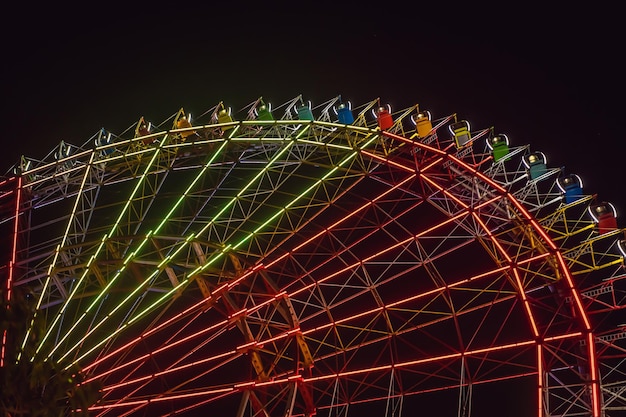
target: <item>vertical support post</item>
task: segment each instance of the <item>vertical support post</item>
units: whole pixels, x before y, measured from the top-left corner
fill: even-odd
[[[591,391],[592,415],[594,417],[601,417],[602,413],[601,412],[602,405],[601,404],[601,394],[598,369],[597,354],[595,347],[595,338],[593,332],[589,331],[587,334],[587,338],[586,343],[588,351],[589,363],[590,387]]]
[[[13,191],[15,194],[15,208],[13,214],[14,218],[11,247],[11,252],[8,267],[8,271],[4,291],[4,296],[6,304],[6,308],[9,310],[12,297],[13,280],[15,272],[15,266],[17,259],[17,248],[19,228],[20,211],[22,186],[22,178],[20,174],[16,177],[16,185]],[[0,368],[4,366],[6,358],[8,337],[8,329],[4,329],[2,337],[2,343],[0,349]]]
[[[544,381],[543,350],[541,343],[537,343],[537,392],[537,402],[538,400],[537,409],[537,417],[544,417]]]
[[[243,393],[238,410],[236,416],[239,417],[244,417],[249,402],[250,396],[250,391],[246,389]]]
[[[462,356],[461,361],[459,392],[458,415],[460,417],[471,417],[471,402],[472,390],[471,379],[466,377],[466,360],[465,356]]]

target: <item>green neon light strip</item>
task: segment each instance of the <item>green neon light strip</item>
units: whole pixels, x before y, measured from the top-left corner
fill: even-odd
[[[246,309],[248,314],[263,308],[266,304],[274,302],[278,298],[282,296],[286,292],[282,291],[277,294],[273,300],[266,300],[248,309]],[[381,199],[391,191],[401,186],[408,181],[416,177],[416,174],[412,174],[401,182],[395,185],[390,189],[381,194],[373,200],[376,201]],[[199,336],[202,334],[206,334],[207,329],[212,328],[216,328],[222,325],[227,324],[228,320],[224,320],[224,321],[211,324],[209,327],[204,329],[196,335],[188,337],[190,339]],[[491,271],[487,274],[481,274],[473,277],[469,280],[474,280],[482,278],[488,275],[499,273],[509,268],[505,266],[497,270]],[[353,318],[365,316],[368,314],[373,314],[377,313],[377,310],[373,310],[353,316],[344,318],[340,321],[347,322]],[[118,370],[139,360],[136,358],[130,362],[126,362],[122,365],[113,369],[109,369],[101,375],[103,375]],[[414,299],[414,296],[406,299],[397,301],[393,304],[397,307],[405,303]],[[291,331],[283,333],[279,336],[272,337],[272,340],[278,340],[278,338],[287,337],[290,333]],[[337,222],[330,227],[336,226],[344,220],[351,217],[353,212],[350,213],[350,214]],[[303,333],[310,333],[322,330],[327,326],[322,326]],[[454,287],[460,284],[468,282],[467,279],[456,283],[450,284],[450,287]],[[157,350],[162,352],[168,349],[171,346],[167,345]],[[369,206],[372,203],[367,203],[357,210],[357,212]],[[483,203],[481,206],[490,204],[496,199]],[[529,263],[534,259],[527,259],[521,262],[524,263]],[[258,345],[262,345],[267,341],[261,341],[257,341]],[[92,375],[90,379],[97,379],[100,377]],[[369,257],[374,257],[381,253],[386,252],[382,251]],[[348,268],[353,268],[354,266],[358,266],[358,261],[357,264],[350,265]],[[340,322],[335,322],[328,325],[330,326],[338,324]],[[130,344],[133,344],[143,336],[141,336]],[[442,291],[442,289],[433,291],[433,293]],[[233,315],[238,315],[241,311],[233,313]],[[265,269],[269,268],[270,264],[266,264]],[[117,352],[121,352],[121,348],[118,348]],[[106,355],[105,358],[110,358],[110,355]],[[322,278],[323,282],[328,278]],[[541,255],[542,258],[548,255]],[[102,357],[97,361],[102,361]],[[246,275],[251,274],[248,271]],[[93,367],[93,364],[88,366]],[[237,278],[239,281],[241,278]],[[162,324],[158,325],[162,327]],[[146,357],[141,357],[140,359]],[[271,263],[277,262],[275,261]]]
[[[98,349],[107,342],[132,324],[134,320],[131,320],[124,324],[123,324],[108,336],[104,338],[98,343],[90,349],[85,352],[63,370],[67,370],[87,356]],[[175,294],[182,288],[188,284],[189,279],[185,279],[179,283],[176,287],[174,287],[160,298],[141,312],[137,317],[137,318],[141,317],[149,312],[149,310],[156,308],[164,301],[171,296]],[[63,357],[63,358],[67,356],[67,352]]]
[[[233,246],[233,249],[237,249],[265,227],[277,217],[282,214],[288,209],[299,201],[303,197],[311,191],[316,188],[338,170],[355,157],[359,152],[354,151],[336,166],[294,199],[278,211],[265,222],[258,227],[251,233],[249,235]],[[360,149],[367,147],[376,139],[376,135],[367,142]]]
[[[206,262],[203,266],[197,268],[189,273],[187,278],[179,284],[176,288],[181,288],[189,282],[192,277],[201,272],[220,258],[229,250],[239,247],[251,238],[263,228],[287,209],[297,202],[306,194],[323,182],[338,169],[354,158],[358,153],[358,151],[354,151],[349,155],[334,168],[299,195],[283,208],[273,215],[265,222],[246,237],[233,246],[229,244],[210,260]],[[102,340],[97,346],[100,346],[116,335],[121,329],[129,326],[147,314],[153,309],[165,302],[175,292],[170,291],[157,300],[150,306],[140,312],[117,330]],[[290,148],[294,141],[290,141],[246,186],[239,192],[237,196],[241,195],[245,190],[251,186],[254,181],[267,171],[270,167],[284,152]],[[220,215],[231,205],[236,201],[236,197],[228,203],[198,234],[202,234],[215,220]],[[368,146],[375,141],[378,135],[374,135],[358,149],[360,150]],[[88,335],[86,335],[60,359],[64,358],[84,341]],[[92,348],[72,362],[76,363],[92,352],[96,348]],[[185,247],[182,244],[177,251],[165,259],[171,259]],[[121,304],[125,304],[132,297],[128,296]],[[100,326],[110,315],[108,315],[96,327]],[[153,273],[149,279],[160,271],[158,270]]]
[[[147,176],[150,169],[156,160],[164,143],[165,143],[168,137],[166,134],[163,139],[155,150],[153,155],[130,195],[130,196],[121,212],[110,231],[105,237],[112,236],[123,218],[126,211],[130,206],[132,200]],[[118,274],[96,298],[83,314],[79,318],[68,331],[64,334],[62,338],[47,356],[48,359],[57,349],[60,345],[73,331],[82,321],[86,317],[88,313],[105,294],[106,289],[108,289]],[[96,251],[92,256],[88,265],[81,276],[75,288],[75,290],[81,285],[87,276],[90,270],[89,266],[98,256],[104,246],[104,239]],[[53,330],[54,326],[50,326],[46,334],[42,339],[35,353],[36,355],[41,350],[45,342]],[[57,322],[62,312],[59,312],[55,318],[55,323]],[[68,298],[64,306],[63,311],[67,304],[72,298]]]
[[[347,163],[357,155],[359,151],[354,151],[325,175],[313,184],[284,207],[279,210],[266,221],[247,236],[237,243],[231,246],[236,249],[245,243],[277,217],[283,213],[289,208],[299,201],[302,197],[312,190],[317,187],[338,169]],[[203,265],[197,268],[188,275],[192,276],[202,271],[208,267],[221,257],[224,253],[224,250],[218,255],[208,261]],[[373,136],[370,140],[365,143],[359,150],[368,146],[379,136]]]
[[[252,232],[245,238],[233,246],[229,245],[222,249],[219,254],[208,261],[202,266],[197,268],[190,273],[187,278],[178,285],[175,289],[181,288],[189,282],[193,276],[202,271],[227,253],[231,248],[235,249],[247,241],[277,217],[290,207],[296,203],[305,195],[318,186],[335,172],[355,157],[359,151],[354,151],[327,173],[295,198],[283,208],[279,210],[266,221]],[[166,301],[171,295],[177,292],[173,290],[165,294],[160,298],[140,312],[126,323],[101,341],[95,346],[76,359],[73,363],[77,363],[124,329],[128,327],[141,318],[146,315]],[[375,135],[358,150],[368,147],[379,136]],[[262,172],[266,171],[269,167],[269,165],[262,170]],[[79,345],[82,341],[73,348],[70,351]],[[124,304],[128,298],[121,303]]]
[[[110,313],[76,344],[63,355],[60,360],[64,359],[69,353],[82,344],[85,339],[107,320],[110,316],[127,302],[131,300],[133,295],[140,290],[144,288],[146,284],[161,272],[160,268],[170,260],[176,257],[177,254],[185,248],[187,243],[191,241],[195,235],[193,234],[186,239],[185,244],[180,246],[175,252],[169,255],[161,262],[156,270],[134,291],[119,304],[114,311]],[[203,227],[203,229],[196,234],[203,234],[215,221],[219,217],[249,188],[292,146],[294,142],[290,141],[287,146],[283,147],[253,179],[233,198],[214,216],[212,220]],[[169,298],[174,292],[170,291],[157,300],[113,333],[101,341],[97,346],[100,346],[118,333],[119,330],[128,326],[151,311]],[[93,348],[74,361],[74,364],[93,351]],[[183,284],[189,283],[189,277],[174,288],[181,288]],[[221,251],[223,253],[231,248],[229,244]],[[224,142],[221,148],[228,142]],[[189,276],[193,276],[193,272]]]
[[[231,246],[233,250],[238,248],[249,240],[256,234],[257,234],[270,223],[283,213],[289,208],[295,204],[303,197],[312,190],[317,187],[341,167],[343,166],[355,157],[358,153],[358,151],[354,151],[342,160],[339,164],[332,169],[303,192],[297,196],[283,208],[279,210],[247,236],[237,243]],[[188,276],[193,276],[198,273],[203,271],[224,255],[225,251],[222,251],[211,259],[207,261],[204,265],[200,266],[191,272]],[[359,150],[368,146],[378,138],[377,134],[364,144],[362,146]]]
[[[196,184],[204,175],[211,165],[226,146],[228,142],[224,141],[220,147],[203,167],[192,181],[179,199],[175,203],[165,217],[154,230],[149,232],[144,238],[137,248],[133,251],[124,259],[122,268],[120,268],[95,300],[82,315],[80,319],[82,320],[83,318],[95,304],[113,284],[117,279],[126,269],[132,258],[136,256],[143,247],[149,240],[152,235],[157,234],[188,195]],[[169,257],[166,257],[152,274],[143,282],[119,305],[113,310],[99,323],[82,338],[81,341],[85,340],[95,330],[108,319],[107,318],[121,308],[126,301],[143,288],[160,272],[160,268]],[[186,243],[196,235],[192,234],[186,239]],[[67,355],[68,352],[60,358],[62,359]],[[57,347],[49,354],[53,354]],[[70,351],[76,347],[75,345]]]
[[[240,196],[246,192],[262,175],[266,173],[275,162],[293,145],[294,141],[287,142],[287,146],[283,147],[253,179],[234,197],[203,227],[201,231],[186,238],[185,244],[181,245],[173,254],[169,255],[163,260],[159,266],[163,265],[182,251],[195,235],[204,233],[224,212],[238,200]],[[119,304],[116,307],[113,311],[108,314],[59,359],[60,361],[67,357],[72,351],[78,347],[98,328],[105,323],[110,316],[131,300],[136,293],[144,289],[147,284],[162,271],[158,268]],[[113,279],[91,305],[90,308],[103,296],[105,291],[110,287],[115,279],[120,276],[121,272],[118,272]],[[204,172],[214,160],[217,155],[217,152],[206,165],[202,172]],[[170,293],[168,291],[161,299],[157,300],[157,304],[168,298]],[[79,321],[86,317],[88,310],[80,317]],[[224,148],[227,143],[225,140],[219,150]],[[176,207],[184,199],[181,197],[176,204]],[[66,339],[69,332],[65,336],[60,343]],[[170,212],[170,214],[175,211],[175,206]],[[223,251],[230,249],[228,245]],[[58,346],[48,356],[52,355]],[[188,282],[188,278],[186,280],[182,282]],[[145,310],[144,314],[149,311]],[[74,329],[76,325],[69,331]],[[160,226],[166,222],[164,221]],[[135,321],[131,320],[129,323]],[[202,175],[198,175],[198,178]]]

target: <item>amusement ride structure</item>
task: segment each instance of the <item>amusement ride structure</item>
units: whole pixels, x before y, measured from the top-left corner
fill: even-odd
[[[299,96],[275,108],[259,98],[235,114],[222,102],[195,119],[183,109],[157,126],[143,117],[120,135],[102,129],[81,146],[63,141],[41,160],[25,157],[0,180],[0,231],[4,239],[0,277],[7,306],[16,293],[27,294],[41,328],[27,325],[25,334],[3,333],[1,361],[50,361],[65,369],[79,369],[81,384],[98,381],[101,398],[89,408],[90,415],[197,415],[202,412],[236,416],[403,416],[421,410],[443,416],[471,416],[508,407],[539,416],[613,416],[626,411],[626,284],[624,232],[618,226],[616,207],[585,190],[580,176],[549,165],[545,154],[490,128],[474,130],[455,114],[437,118],[416,105],[396,112],[378,99],[357,107],[338,96],[316,107]],[[37,341],[28,354],[24,348],[32,339]]]

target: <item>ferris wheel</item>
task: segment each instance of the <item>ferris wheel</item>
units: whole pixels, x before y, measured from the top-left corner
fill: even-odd
[[[26,294],[37,313],[23,334],[4,333],[2,349],[3,362],[42,361],[79,371],[78,384],[98,383],[100,399],[89,407],[89,415],[197,415],[201,412],[237,416],[409,416],[419,410],[447,417],[491,414],[551,416],[612,416],[626,409],[625,241],[614,206],[584,189],[581,175],[550,167],[546,155],[489,128],[477,130],[455,114],[437,118],[416,105],[398,112],[378,99],[356,106],[338,96],[316,107],[301,95],[276,107],[260,98],[236,113],[223,102],[195,118],[184,109],[157,125],[143,117],[119,135],[102,129],[81,146],[62,142],[41,161],[25,157],[0,184],[4,249],[2,274],[5,299]]]

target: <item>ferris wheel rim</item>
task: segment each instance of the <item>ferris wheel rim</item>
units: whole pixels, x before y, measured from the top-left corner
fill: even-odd
[[[227,128],[240,129],[252,126],[286,126],[295,125],[310,129],[317,128],[367,134],[379,136],[399,142],[407,146],[414,146],[420,148],[422,152],[431,152],[442,159],[431,167],[439,167],[445,163],[449,163],[467,175],[490,187],[499,199],[505,200],[516,209],[523,221],[534,231],[535,237],[539,237],[547,247],[547,255],[555,258],[560,272],[566,281],[569,292],[574,298],[579,320],[583,322],[581,334],[585,334],[587,345],[592,347],[593,333],[584,308],[565,261],[558,247],[544,231],[542,227],[519,199],[505,188],[477,169],[464,162],[452,149],[445,150],[389,132],[365,127],[347,126],[330,122],[316,121],[296,121],[291,120],[265,122],[243,121],[197,126],[178,130],[174,129],[164,134],[156,133],[154,135],[166,137],[191,131],[206,129]],[[226,143],[231,137],[204,142],[200,140],[181,144],[168,144],[166,140],[160,141],[156,147],[138,150],[136,155],[156,155],[161,150],[177,147],[190,149],[200,145]],[[397,169],[408,171],[412,170],[416,176],[420,175],[417,168],[394,160],[391,153],[387,155],[361,149],[357,152],[363,157],[369,158],[377,164],[393,165]],[[138,143],[140,139],[134,138],[125,142],[107,143],[90,151],[60,159],[57,163],[63,163],[83,155],[93,156],[107,149]],[[243,274],[248,279],[255,273],[277,262],[262,259],[261,263],[254,265]],[[48,165],[43,165],[27,171],[23,175],[36,175]],[[345,151],[346,146],[339,144],[318,143],[313,146],[323,147],[334,146]],[[597,393],[599,389],[597,376],[592,376],[592,389]],[[246,383],[241,386],[233,386],[232,393],[248,386],[253,387],[257,384]],[[72,166],[64,174],[80,171],[80,167]],[[308,379],[301,377],[298,383],[311,383],[317,379]],[[589,349],[588,354],[591,362],[595,360],[594,351]],[[450,199],[454,199],[454,193],[441,192]],[[295,383],[296,379],[285,378],[283,383]],[[488,235],[491,230],[485,225],[480,226]],[[537,339],[528,342],[538,346],[541,341]],[[400,367],[403,364],[391,364],[389,369]],[[293,139],[281,138],[277,142],[283,143]],[[523,298],[526,296],[520,288],[518,296]],[[110,163],[118,157],[107,157]],[[271,384],[261,382],[259,386],[268,386]],[[293,330],[297,327],[297,322],[292,322]],[[473,208],[468,208],[468,213],[472,215]],[[37,185],[39,180],[35,179],[32,184]],[[476,221],[481,222],[476,214]],[[246,138],[252,142],[253,138]],[[436,181],[430,184],[435,186]]]

